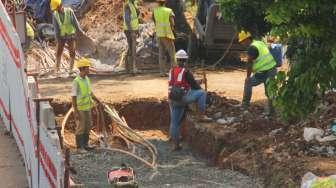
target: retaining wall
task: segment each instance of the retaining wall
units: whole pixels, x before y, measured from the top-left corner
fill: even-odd
[[[21,46],[19,37],[14,28],[3,4],[0,1],[0,116],[3,120],[5,127],[13,136],[16,141],[17,145],[25,163],[26,173],[30,188],[60,188],[64,187],[64,159],[60,145],[59,138],[55,129],[55,125],[54,114],[50,106],[49,102],[40,102],[40,126],[38,126],[36,119],[36,107],[33,98],[39,98],[37,81],[32,77],[27,77],[23,69],[24,61],[24,55]]]

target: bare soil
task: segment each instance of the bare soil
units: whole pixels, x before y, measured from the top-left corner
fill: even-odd
[[[159,74],[153,73],[149,73],[147,74],[142,74],[135,76],[126,75],[114,76],[99,76],[91,78],[95,95],[105,102],[112,103],[126,101],[133,99],[144,98],[155,98],[159,100],[166,99],[167,97],[167,78],[159,77]],[[245,76],[245,72],[238,70],[231,70],[229,71],[222,71],[208,72],[207,75],[209,91],[214,91],[220,95],[241,101],[242,97],[244,81]],[[55,98],[56,100],[69,101],[71,100],[71,94],[72,78],[65,79],[56,79],[40,80],[40,86],[39,88],[42,95]],[[265,100],[264,89],[262,85],[255,88],[254,87],[252,101],[261,101]]]
[[[336,164],[331,155],[327,153],[312,151],[313,147],[335,147],[334,143],[321,144],[314,142],[308,143],[303,140],[303,127],[314,127],[326,129],[334,119],[336,110],[334,104],[336,100],[335,94],[331,94],[326,97],[326,105],[306,120],[301,122],[293,122],[289,124],[285,124],[276,116],[271,119],[267,119],[262,115],[264,110],[264,88],[261,86],[254,89],[252,106],[249,114],[243,114],[238,105],[241,98],[245,73],[236,69],[235,71],[208,72],[209,89],[217,92],[209,94],[213,105],[208,107],[208,115],[211,116],[220,111],[224,117],[236,117],[235,121],[224,125],[216,123],[200,123],[195,121],[191,112],[184,123],[183,134],[186,145],[181,158],[195,154],[201,158],[192,155],[193,161],[205,163],[240,172],[250,176],[263,178],[264,187],[296,187],[300,184],[301,178],[306,172],[310,171],[320,176],[332,175],[336,169]],[[169,109],[166,100],[167,82],[166,78],[161,78],[154,74],[144,74],[133,77],[125,75],[110,77],[96,77],[92,79],[96,95],[109,104],[113,104],[126,119],[129,125],[150,140],[160,140],[155,142],[159,148],[170,148],[166,141],[169,123]],[[63,80],[42,80],[40,84],[40,90],[44,95],[55,97],[58,104],[55,109],[62,117],[62,108],[69,108],[71,79]],[[100,154],[90,154],[89,157],[81,160],[91,160]],[[170,156],[165,150],[160,157]],[[111,160],[111,164],[117,165],[117,161]],[[199,166],[195,166],[190,170],[198,170]],[[174,171],[167,171],[168,174]],[[59,92],[58,88],[63,88]],[[145,173],[145,177],[150,175]],[[158,181],[162,181],[161,176]],[[65,83],[69,86],[64,87]]]

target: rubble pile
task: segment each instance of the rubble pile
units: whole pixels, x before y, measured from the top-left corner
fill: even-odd
[[[202,150],[201,154],[224,168],[233,169],[257,177],[263,177],[266,187],[284,187],[299,186],[302,177],[306,172],[310,171],[321,176],[332,175],[336,169],[336,164],[333,160],[336,155],[336,142],[334,141],[321,143],[317,141],[306,142],[303,135],[304,128],[309,127],[322,129],[327,134],[331,124],[336,117],[336,93],[329,93],[325,98],[324,105],[320,105],[319,109],[305,120],[300,122],[283,123],[277,116],[267,120],[263,114],[264,108],[262,104],[256,104],[251,106],[248,113],[243,113],[239,106],[239,102],[222,97],[214,93],[210,93],[209,101],[210,105],[208,114],[217,121],[209,124],[203,124],[195,130],[190,128],[189,132],[196,138],[202,138],[200,141],[194,140],[193,147],[197,150]],[[212,144],[212,149],[209,149]]]

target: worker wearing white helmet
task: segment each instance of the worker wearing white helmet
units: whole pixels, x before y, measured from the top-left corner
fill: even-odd
[[[99,100],[94,95],[91,88],[91,84],[90,80],[87,75],[89,74],[90,60],[83,58],[76,61],[76,66],[80,72],[78,76],[74,80],[72,86],[72,104],[74,111],[74,115],[77,125],[75,134],[76,138],[76,142],[77,148],[80,152],[84,152],[87,150],[93,149],[89,144],[89,134],[91,129],[91,125],[92,119],[91,110],[93,106],[93,100],[100,104]]]
[[[168,94],[171,120],[170,125],[170,139],[174,142],[173,150],[177,150],[181,149],[179,140],[180,132],[180,126],[183,119],[184,114],[186,105],[196,102],[198,105],[198,119],[202,121],[211,121],[211,119],[206,116],[206,92],[201,88],[200,84],[207,81],[205,80],[196,81],[193,75],[185,66],[188,59],[188,54],[184,50],[180,50],[176,53],[177,65],[170,69],[169,76],[169,83]]]

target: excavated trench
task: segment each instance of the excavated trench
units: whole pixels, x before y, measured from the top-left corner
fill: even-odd
[[[219,169],[216,164],[219,153],[219,145],[225,143],[218,143],[218,139],[213,137],[213,135],[207,135],[197,123],[193,122],[191,116],[188,115],[183,122],[183,150],[178,152],[171,152],[168,140],[169,120],[169,109],[167,101],[160,101],[156,99],[141,99],[128,102],[117,103],[109,106],[114,106],[130,127],[135,130],[157,147],[158,151],[158,167],[154,170],[148,168],[140,162],[122,154],[113,152],[104,152],[100,151],[79,155],[73,152],[71,156],[71,163],[77,173],[72,174],[75,181],[82,183],[87,186],[102,187],[107,187],[106,178],[106,172],[112,167],[125,163],[133,167],[137,174],[140,187],[262,187],[259,181],[241,174],[235,171]],[[64,102],[54,102],[52,105],[59,122],[70,107],[70,103]],[[106,115],[106,122],[110,123],[112,121]]]

